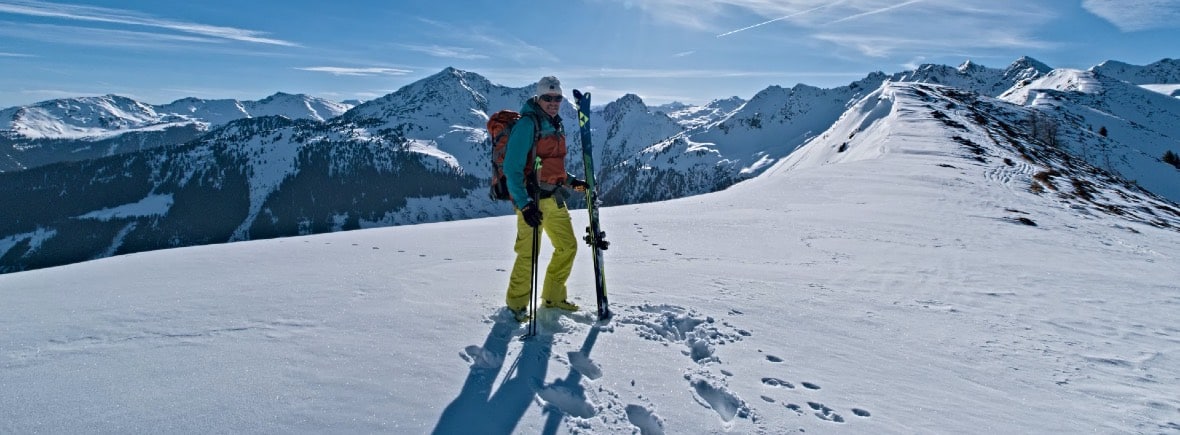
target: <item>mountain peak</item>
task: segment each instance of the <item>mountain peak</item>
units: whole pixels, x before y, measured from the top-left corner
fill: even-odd
[[[623,96],[617,100],[618,103],[626,105],[639,105],[646,106],[641,97],[632,93],[628,93]]]
[[[1053,69],[1053,68],[1029,56],[1022,56],[1011,64],[1008,69],[1011,70],[1032,68],[1042,73],[1047,73]]]
[[[475,82],[486,81],[486,78],[476,73],[458,69],[454,67],[449,66],[423,80],[429,82],[440,82],[444,83],[463,82]]]
[[[1145,66],[1133,65],[1118,61],[1108,60],[1089,70],[1104,76],[1113,77],[1121,80],[1140,85],[1149,84],[1180,84],[1180,61],[1169,58],[1165,58],[1161,60]]]
[[[960,73],[966,73],[972,70],[981,69],[987,67],[974,63],[968,59],[960,65],[957,69]]]
[[[607,104],[603,109],[604,116],[609,119],[615,118],[621,114],[636,111],[647,112],[649,109],[639,96],[634,94],[628,93],[616,100]]]

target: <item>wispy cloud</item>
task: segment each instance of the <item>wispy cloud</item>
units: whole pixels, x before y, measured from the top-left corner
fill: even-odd
[[[24,58],[35,57],[37,57],[33,55],[20,53],[0,52],[0,57],[20,57]]]
[[[456,59],[465,59],[469,60],[478,59],[488,59],[488,55],[477,53],[475,48],[461,47],[453,47],[434,45],[424,45],[402,44],[401,47],[409,50],[426,54],[434,57]]]
[[[399,76],[406,75],[414,71],[404,69],[381,67],[343,67],[317,66],[315,67],[299,67],[294,69],[315,72],[323,72],[338,76],[376,76],[380,75],[389,76]]]
[[[839,46],[851,48],[863,55],[873,57],[885,57],[901,53],[924,53],[930,55],[950,53],[964,53],[964,49],[1034,49],[1053,48],[1055,44],[1027,36],[1006,34],[1002,32],[998,34],[981,34],[932,38],[882,34],[834,33],[817,33],[812,36],[817,39],[830,42]]]
[[[265,32],[229,27],[179,21],[153,17],[133,11],[92,6],[52,3],[33,0],[0,1],[0,13],[80,21],[147,27],[170,30],[200,37],[261,44],[297,47],[297,43],[269,37]]]
[[[531,44],[516,38],[506,39],[498,37],[495,33],[488,32],[469,35],[477,44],[488,47],[489,52],[502,54],[506,57],[523,64],[534,63],[540,60],[544,60],[554,62],[560,61],[557,55],[539,46]]]
[[[175,43],[196,43],[215,44],[225,41],[216,39],[197,36],[96,28],[43,24],[0,22],[0,35],[56,43],[92,46],[149,47],[161,48]]]
[[[731,37],[739,33],[755,31],[800,41],[809,40],[835,44],[835,48],[871,56],[922,54],[921,50],[941,44],[937,40],[953,40],[963,52],[999,47],[1032,49],[1051,44],[1029,35],[1059,13],[1044,3],[1024,0],[967,0],[945,1],[898,0],[718,0],[705,2],[694,0],[616,0],[631,3],[653,18],[694,30],[715,31],[718,38]],[[738,11],[759,16],[767,20],[738,28],[718,28],[723,23],[732,23]],[[1177,9],[1173,0],[1128,0],[1128,3],[1156,3],[1155,11]],[[1108,0],[1121,4],[1123,0]],[[777,22],[784,25],[768,26]]]
[[[463,32],[454,32],[455,24],[420,17],[416,20],[439,30],[439,39],[450,39],[452,43],[464,47],[444,46],[433,44],[400,44],[402,48],[442,58],[477,60],[494,58],[510,59],[521,64],[533,64],[539,59],[556,62],[560,60],[555,54],[541,47],[513,37],[505,37],[506,32],[499,28],[486,28],[478,27],[470,28]]]
[[[1108,21],[1124,32],[1130,32],[1161,28],[1173,28],[1180,27],[1180,3],[1173,0],[1084,0],[1081,6],[1091,13]]]

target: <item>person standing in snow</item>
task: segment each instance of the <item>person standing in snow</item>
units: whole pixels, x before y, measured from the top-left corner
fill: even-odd
[[[575,178],[565,170],[565,161],[567,151],[565,134],[559,112],[563,99],[561,84],[555,76],[545,76],[538,82],[535,96],[527,100],[521,110],[522,116],[509,136],[503,168],[509,193],[516,209],[517,221],[517,235],[514,246],[516,257],[509,280],[506,297],[507,306],[517,321],[524,322],[529,319],[528,307],[531,297],[531,276],[533,264],[534,234],[539,234],[538,228],[548,235],[554,249],[552,257],[546,271],[541,296],[545,307],[576,311],[580,308],[567,300],[566,282],[572,268],[577,248],[577,240],[573,231],[570,215],[566,207],[567,187],[582,192],[588,187],[586,183]]]

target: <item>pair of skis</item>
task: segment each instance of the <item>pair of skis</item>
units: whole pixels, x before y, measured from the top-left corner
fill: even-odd
[[[590,116],[591,112],[590,93],[583,93],[576,89],[573,93],[578,111],[578,121],[582,147],[585,181],[588,186],[586,190],[586,198],[589,221],[586,231],[586,235],[583,240],[590,246],[592,251],[597,303],[597,315],[599,320],[605,320],[610,318],[612,314],[608,306],[604,271],[603,252],[609,247],[609,242],[605,240],[605,232],[601,230],[598,211],[599,202],[597,197],[592,152]]]

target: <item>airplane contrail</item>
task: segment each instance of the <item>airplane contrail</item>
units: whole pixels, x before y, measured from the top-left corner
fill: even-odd
[[[718,38],[751,29],[775,22],[794,17],[800,15],[836,5],[845,1],[846,0],[841,0],[830,4],[823,5],[813,8],[763,22],[746,27],[720,34],[716,36]]]
[[[866,16],[885,12],[894,9],[906,6],[912,4],[921,2],[923,0],[912,0],[903,3],[887,7],[850,16],[840,19],[839,19],[827,24],[833,24],[850,20]]]

